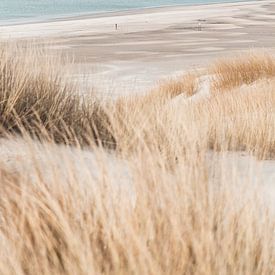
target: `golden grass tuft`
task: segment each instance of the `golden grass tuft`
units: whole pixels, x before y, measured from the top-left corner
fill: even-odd
[[[35,138],[51,140],[58,143],[74,144],[78,143],[87,144],[93,137],[96,142],[100,141],[104,143],[105,135],[111,140],[110,134],[107,130],[108,120],[103,109],[98,103],[93,95],[87,95],[85,99],[79,93],[76,87],[71,83],[66,83],[63,76],[60,72],[64,71],[60,58],[49,56],[47,52],[42,50],[42,52],[32,47],[20,48],[16,45],[3,45],[0,50],[0,133],[2,136],[6,133],[21,134],[29,134]]]
[[[275,158],[275,81],[270,82],[262,81],[251,87],[245,87],[241,89],[237,88],[229,93],[214,96],[207,101],[199,103],[195,108],[195,116],[201,121],[197,127],[203,127],[208,124],[208,143],[210,148],[218,150],[247,151],[252,152],[259,158]]]
[[[213,83],[213,87],[214,91],[219,92],[231,89],[240,86],[244,84],[248,85],[260,79],[264,78],[268,78],[275,77],[275,57],[267,53],[256,52],[252,52],[246,55],[246,53],[234,58],[222,59],[218,61],[209,69],[209,73],[214,74],[216,79]]]
[[[152,96],[168,98],[172,98],[182,94],[188,97],[194,95],[196,92],[198,85],[197,81],[199,74],[194,72],[190,72],[188,73],[183,75],[179,77],[169,78],[171,79],[161,81],[159,85],[154,89],[156,90],[151,91],[150,95]]]

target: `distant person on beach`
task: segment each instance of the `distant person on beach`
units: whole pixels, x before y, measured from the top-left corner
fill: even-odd
[[[118,28],[118,24],[115,24],[115,30],[119,29]]]
[[[198,22],[198,31],[202,31],[202,27],[201,22]]]

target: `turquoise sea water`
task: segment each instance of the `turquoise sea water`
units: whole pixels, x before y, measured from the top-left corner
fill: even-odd
[[[0,0],[0,22],[13,20],[17,21],[36,20],[52,18],[55,18],[68,15],[75,15],[87,13],[91,13],[122,10],[152,7],[163,6],[167,5],[196,4],[222,3],[225,2],[236,2],[236,0]]]

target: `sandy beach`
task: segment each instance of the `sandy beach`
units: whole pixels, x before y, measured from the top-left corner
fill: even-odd
[[[155,8],[73,17],[48,22],[23,24],[0,27],[0,39],[35,40],[40,45],[45,45],[55,53],[61,51],[69,56],[74,56],[75,63],[72,69],[72,79],[78,79],[85,75],[86,84],[97,87],[101,92],[105,94],[143,92],[151,87],[160,79],[179,74],[185,71],[207,66],[211,62],[218,57],[231,56],[241,51],[262,48],[275,53],[275,2],[270,0],[193,6],[182,6]],[[117,31],[114,25],[117,24]]]

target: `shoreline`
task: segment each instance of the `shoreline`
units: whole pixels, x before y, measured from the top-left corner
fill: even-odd
[[[100,18],[104,17],[105,18],[116,16],[132,15],[150,13],[154,12],[163,11],[163,9],[170,9],[190,7],[210,6],[214,5],[247,4],[261,2],[261,0],[228,0],[224,2],[200,3],[194,3],[167,5],[147,7],[135,8],[118,10],[102,11],[88,12],[59,15],[48,16],[28,17],[30,18],[0,20],[0,27],[17,26],[24,25],[41,24],[46,23],[61,22],[74,20],[79,20]]]
[[[93,32],[102,33],[113,31],[110,27],[112,25],[112,27],[117,23],[121,23],[129,25],[135,20],[136,22],[141,21],[146,17],[147,22],[152,21],[148,16],[155,17],[160,16],[164,23],[169,14],[173,14],[176,16],[188,16],[180,21],[188,22],[196,20],[199,21],[204,18],[209,17],[213,17],[220,14],[228,15],[227,14],[226,10],[230,9],[232,13],[236,9],[240,10],[244,8],[249,8],[255,6],[261,6],[265,3],[270,3],[273,1],[267,0],[254,0],[250,1],[241,1],[221,3],[216,3],[192,5],[179,5],[151,8],[135,9],[131,10],[106,12],[73,16],[56,19],[50,19],[40,22],[28,22],[15,24],[1,25],[0,23],[0,39],[9,38],[7,39],[18,38],[22,39],[29,38],[51,38],[62,35],[63,37],[67,32],[67,28],[70,28],[69,32],[73,35],[79,35],[74,33],[74,30],[80,31],[83,27],[85,28],[89,25],[93,25]],[[170,21],[175,21],[175,18],[170,18]],[[108,25],[109,27],[104,29]]]

